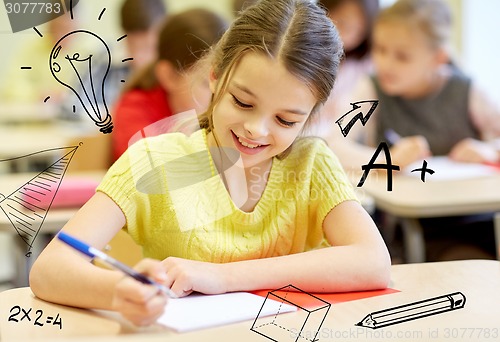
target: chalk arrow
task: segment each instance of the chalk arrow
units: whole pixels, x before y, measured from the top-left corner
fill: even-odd
[[[376,108],[379,102],[378,100],[367,100],[365,101],[361,101],[350,104],[354,107],[352,109],[337,120],[336,123],[338,124],[343,135],[345,137],[347,136],[351,129],[359,119],[364,127],[365,125]],[[362,113],[364,112],[363,108],[365,103],[372,104],[365,115]],[[349,121],[345,125],[343,123]]]

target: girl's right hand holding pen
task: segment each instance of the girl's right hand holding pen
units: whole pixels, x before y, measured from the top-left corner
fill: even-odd
[[[124,276],[116,285],[112,302],[113,310],[119,312],[127,319],[136,325],[143,326],[153,324],[164,311],[165,306],[167,302],[167,296],[156,287],[152,285],[144,284],[128,276]],[[150,259],[143,259],[134,268],[134,269],[161,284],[165,283],[166,277],[166,271],[161,262]]]

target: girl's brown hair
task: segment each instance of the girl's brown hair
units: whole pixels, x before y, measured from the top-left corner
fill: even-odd
[[[341,56],[343,52],[342,45],[338,32],[324,10],[309,0],[262,0],[247,8],[238,16],[207,58],[216,79],[220,80],[212,101],[206,113],[200,117],[200,126],[209,130],[213,129],[212,118],[213,110],[225,91],[231,72],[235,65],[246,52],[251,51],[265,54],[271,58],[281,61],[290,73],[301,80],[311,89],[317,100],[313,113],[327,100],[334,85]]]

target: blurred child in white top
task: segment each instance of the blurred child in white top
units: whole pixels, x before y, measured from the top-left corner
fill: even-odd
[[[372,55],[376,77],[382,91],[390,97],[398,97],[404,100],[430,99],[441,91],[449,79],[452,69],[456,68],[451,62],[449,39],[451,32],[451,12],[444,2],[436,0],[400,0],[392,6],[381,11],[374,24]],[[500,161],[498,142],[494,140],[500,136],[500,111],[472,82],[469,93],[468,109],[470,120],[475,129],[480,133],[480,140],[468,138],[458,142],[447,155],[452,159],[464,162],[496,162]],[[374,149],[381,142],[374,140],[378,109],[364,126],[357,122],[345,140],[337,129],[328,139],[344,166],[358,168],[369,161],[373,155]],[[428,157],[431,153],[427,140],[421,135],[403,137],[390,148],[393,163],[403,167],[415,161]],[[372,79],[366,77],[359,82],[350,98],[352,102],[378,99]],[[353,142],[363,142],[363,145]]]

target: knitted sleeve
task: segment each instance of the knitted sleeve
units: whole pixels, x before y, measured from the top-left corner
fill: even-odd
[[[312,168],[311,183],[310,206],[310,213],[315,216],[315,227],[322,227],[323,221],[331,210],[339,204],[345,201],[353,200],[358,201],[352,185],[344,171],[339,161],[328,146],[323,141],[318,140],[316,144],[316,152]]]

